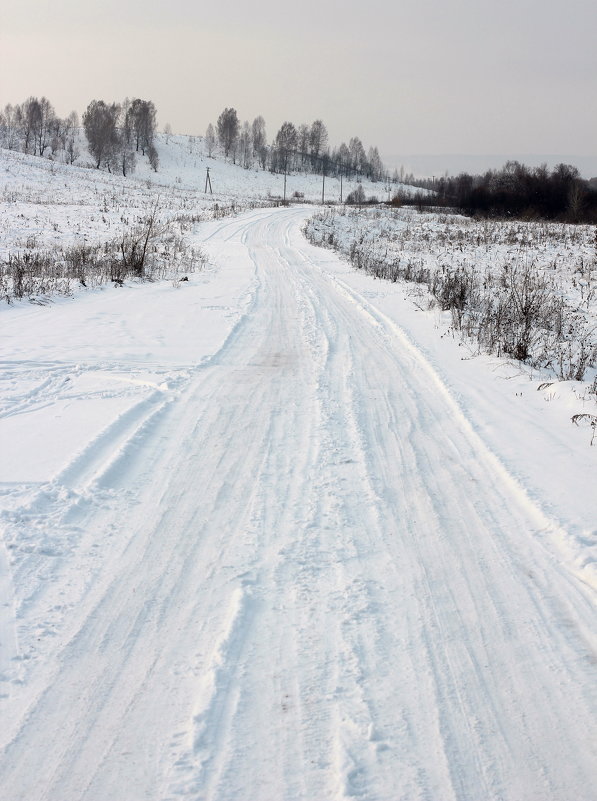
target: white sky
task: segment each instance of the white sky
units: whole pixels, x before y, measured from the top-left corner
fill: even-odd
[[[544,0],[306,0],[291,4],[273,0],[208,0],[0,0],[0,106],[23,101],[28,95],[46,95],[63,116],[73,109],[81,113],[91,99],[119,100],[135,96],[155,101],[161,127],[168,121],[177,132],[202,134],[225,106],[235,106],[242,120],[264,115],[269,138],[286,118],[297,124],[323,118],[334,144],[358,134],[367,146],[377,143],[383,155],[395,153],[540,154],[556,153],[597,155],[597,0],[571,0],[557,4]]]

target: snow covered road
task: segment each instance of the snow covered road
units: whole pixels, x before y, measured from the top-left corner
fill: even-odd
[[[0,683],[0,796],[7,801],[174,801],[323,801],[330,799],[465,801],[590,801],[595,798],[595,647],[593,594],[541,542],[548,522],[484,445],[420,352],[364,297],[321,267],[320,252],[306,243],[300,231],[304,209],[261,211],[213,225],[207,245],[216,263],[240,265],[247,273],[247,302],[225,341],[200,365],[176,370],[177,392],[161,385],[162,373],[135,407],[119,407],[120,421],[57,482],[63,495],[44,499],[48,509],[60,505],[60,524],[82,530],[80,546],[47,575],[49,586],[21,599],[13,623],[6,612],[0,616],[0,669],[11,679]],[[17,662],[18,630],[29,618],[56,615],[55,633],[31,665]],[[10,610],[17,583],[0,548],[0,601]],[[84,486],[98,499],[80,503]],[[7,661],[20,665],[12,676]]]

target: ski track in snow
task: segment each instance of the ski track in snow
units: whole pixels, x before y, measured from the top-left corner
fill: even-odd
[[[8,487],[9,508],[0,519],[4,528],[51,519],[80,546],[56,551],[60,566],[15,610],[14,587],[27,578],[27,559],[11,568],[0,548],[0,706],[3,723],[0,786],[7,801],[175,801],[261,801],[341,799],[459,801],[590,801],[594,797],[594,648],[592,592],[543,543],[549,522],[483,444],[424,358],[391,322],[349,287],[326,273],[300,232],[304,210],[261,211],[213,225],[206,245],[215,261],[244,257],[255,275],[249,303],[220,350],[199,366],[151,381],[49,484]],[[50,402],[64,390],[64,369],[49,364],[28,366],[37,389],[13,400],[3,414]],[[26,661],[18,653],[19,626],[28,640],[40,619],[52,631]]]

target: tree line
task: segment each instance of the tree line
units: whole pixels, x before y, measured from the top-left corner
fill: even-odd
[[[550,171],[546,165],[530,168],[516,161],[509,161],[500,170],[490,170],[482,175],[473,175],[462,173],[454,177],[443,177],[439,179],[414,181],[413,184],[427,191],[410,197],[397,197],[398,202],[415,204],[421,206],[437,206],[454,207],[466,214],[488,217],[557,220],[575,223],[585,222],[597,224],[597,191],[593,183],[582,179],[577,168],[571,165],[559,164]]]
[[[221,113],[215,126],[211,122],[207,128],[205,138],[208,155],[212,156],[218,146],[224,156],[246,168],[257,166],[278,173],[307,172],[334,176],[355,177],[365,177],[373,181],[381,181],[389,178],[377,148],[371,146],[367,152],[361,140],[356,136],[336,147],[330,147],[328,131],[323,121],[318,119],[310,125],[304,123],[297,126],[289,121],[284,121],[272,140],[268,145],[265,120],[262,116],[257,116],[252,123],[246,121],[241,124],[236,109],[227,107]]]
[[[46,98],[30,97],[21,104],[8,104],[0,112],[0,145],[6,149],[17,150],[34,155],[56,158],[60,157],[67,163],[73,163],[80,155],[77,145],[77,130],[79,126],[79,119],[75,110],[65,118],[58,117],[50,101]]]
[[[137,153],[147,156],[153,169],[157,171],[159,162],[157,150],[154,143],[157,127],[157,112],[153,102],[136,98],[130,101],[127,97],[122,103],[107,103],[102,100],[92,100],[83,115],[82,124],[88,144],[88,148],[97,168],[104,168],[111,172],[121,171],[124,176],[134,171]],[[55,159],[72,165],[80,156],[78,145],[79,118],[75,110],[65,118],[60,118],[47,98],[30,97],[21,104],[8,104],[0,113],[0,146],[30,154]]]
[[[215,125],[209,123],[205,137],[205,147],[210,158],[219,147],[224,157],[246,168],[257,166],[278,173],[303,172],[350,178],[360,177],[375,181],[390,180],[376,146],[366,150],[358,135],[336,147],[330,147],[327,128],[322,120],[297,126],[286,120],[268,144],[265,121],[262,115],[241,124],[235,108],[224,108]],[[155,141],[157,126],[157,113],[153,101],[126,98],[122,103],[91,100],[83,115],[82,126],[95,167],[126,175],[133,172],[138,155],[147,156],[152,167],[157,171],[159,162]],[[58,116],[48,98],[30,97],[21,104],[7,105],[0,113],[0,146],[73,164],[80,156],[78,141],[79,117],[74,111],[63,119]],[[396,170],[391,180],[399,181]]]

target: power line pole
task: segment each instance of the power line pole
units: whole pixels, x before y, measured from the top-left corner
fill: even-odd
[[[324,155],[321,160],[322,170],[322,205],[326,204],[325,203],[325,181],[327,164],[327,160]]]
[[[210,169],[208,166],[206,169],[206,176],[205,187],[204,192],[207,193],[209,187],[210,194],[213,194],[212,186],[211,182],[210,173]]]

